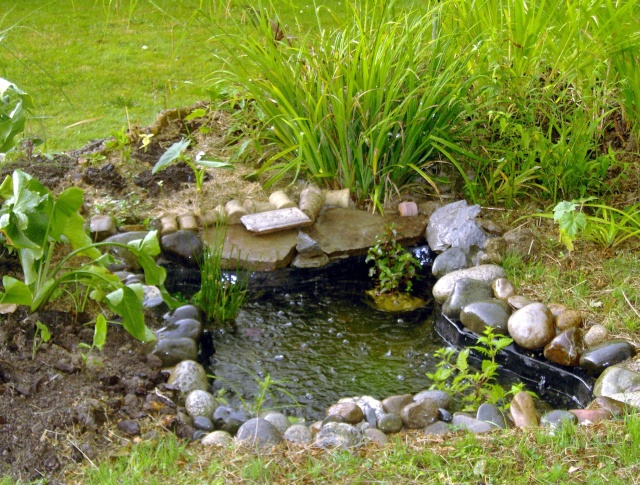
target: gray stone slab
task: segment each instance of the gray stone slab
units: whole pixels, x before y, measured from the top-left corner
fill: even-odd
[[[240,218],[241,223],[250,231],[257,234],[267,234],[281,231],[289,229],[307,226],[312,224],[312,221],[306,214],[296,207],[293,207],[258,213],[245,215]]]

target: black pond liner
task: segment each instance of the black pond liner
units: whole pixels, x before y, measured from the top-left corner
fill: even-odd
[[[550,362],[542,355],[542,351],[529,351],[513,343],[505,348],[496,356],[496,360],[500,365],[499,373],[524,382],[528,389],[534,391],[545,401],[557,408],[563,408],[572,403],[580,407],[585,407],[593,398],[592,392],[594,381],[585,371],[579,368],[563,366]],[[454,321],[442,314],[441,309],[437,306],[435,320],[435,329],[439,336],[450,345],[457,347],[468,347],[478,345],[478,339],[479,335],[466,329],[461,323]],[[482,355],[472,349],[470,356],[476,363],[481,363]]]

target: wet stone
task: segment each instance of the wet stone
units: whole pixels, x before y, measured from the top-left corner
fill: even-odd
[[[489,300],[487,301],[480,301],[471,303],[465,306],[460,313],[460,322],[467,328],[475,333],[482,334],[487,327],[492,328],[496,334],[508,334],[508,321],[510,314],[510,309],[502,300]]]
[[[507,425],[506,421],[502,413],[495,405],[488,403],[484,403],[477,409],[476,419],[489,423],[493,425],[502,429],[506,429]]]
[[[553,410],[541,416],[540,423],[542,426],[554,428],[559,427],[563,425],[563,423],[577,423],[578,420],[575,414],[569,411],[559,410]]]
[[[447,410],[442,408],[438,408],[438,420],[446,423],[450,423],[453,419],[453,415]]]
[[[504,278],[498,278],[491,283],[491,287],[494,293],[494,297],[500,300],[506,301],[511,297],[515,295],[515,290],[512,283],[508,279]]]
[[[176,389],[180,390],[183,395],[188,395],[191,391],[198,390],[207,390],[209,386],[205,370],[200,364],[194,361],[186,360],[176,365],[169,378],[167,384]]]
[[[429,399],[435,402],[438,408],[449,409],[451,402],[451,396],[446,391],[440,390],[423,390],[414,395],[413,401],[417,402],[421,401],[425,399]]]
[[[470,266],[471,262],[465,250],[461,248],[450,248],[441,253],[434,259],[432,267],[432,273],[436,278],[440,278],[453,271],[467,268]]]
[[[589,408],[598,408],[605,409],[611,412],[613,416],[621,416],[626,414],[630,412],[632,408],[627,404],[618,400],[607,397],[602,396],[594,399],[590,404]]]
[[[294,424],[287,429],[284,434],[284,439],[289,442],[297,444],[305,445],[311,443],[312,439],[313,439],[311,431],[308,427],[301,424]]]
[[[186,230],[179,230],[175,232],[161,237],[161,246],[163,250],[163,255],[170,260],[187,266],[194,267],[198,267],[198,261],[202,258],[203,250],[203,246],[198,236],[194,232]]]
[[[566,330],[570,328],[577,328],[581,326],[583,321],[582,315],[579,311],[575,310],[568,309],[556,316],[555,326],[560,330]]]
[[[521,295],[514,295],[506,299],[508,303],[514,310],[518,310],[534,302]]]
[[[196,341],[199,339],[202,332],[202,324],[197,320],[188,318],[190,319],[183,319],[168,325],[156,331],[155,334],[158,340],[161,340],[167,338],[188,338]]]
[[[511,315],[508,321],[508,328],[510,336],[517,344],[526,349],[532,350],[542,348],[556,336],[551,313],[545,305],[541,303],[532,303],[522,308]]]
[[[475,434],[487,433],[497,429],[495,425],[484,421],[479,420],[461,413],[454,413],[452,422],[451,424],[455,427],[463,429]]]
[[[436,282],[432,290],[434,298],[438,303],[444,303],[452,292],[453,288],[457,281],[466,278],[481,281],[489,285],[497,278],[505,277],[505,273],[502,267],[495,265],[481,265],[475,267],[454,271],[445,275]],[[490,295],[481,299],[487,299],[494,295]]]
[[[164,366],[168,367],[176,364],[182,361],[189,360],[197,360],[198,350],[196,342],[190,338],[164,338],[157,341],[152,353],[160,358]]]
[[[272,446],[283,441],[283,438],[276,428],[269,422],[261,418],[253,418],[243,424],[238,430],[236,438],[240,441],[251,446],[262,447]]]
[[[402,409],[407,405],[413,402],[414,399],[412,394],[406,394],[402,395],[391,396],[386,398],[382,401],[382,405],[386,413],[393,413],[399,415]]]
[[[196,416],[193,420],[193,425],[197,430],[210,431],[214,431],[214,426],[212,422],[208,417],[204,416]]]
[[[381,401],[370,396],[358,396],[360,397],[343,398],[338,401],[340,403],[347,402],[351,402],[359,406],[366,415],[369,410],[374,411],[378,419],[385,413]]]
[[[492,299],[493,293],[488,283],[468,278],[461,278],[454,285],[451,293],[445,302],[442,308],[442,313],[451,318],[458,319],[462,310],[468,305],[475,302]]]
[[[188,305],[184,305],[177,308],[171,312],[167,313],[163,316],[164,321],[169,324],[178,322],[179,320],[188,319],[194,319],[202,323],[202,314],[199,308],[193,305]]]
[[[605,368],[627,360],[635,355],[635,349],[627,340],[618,339],[604,342],[585,351],[580,358],[579,362],[580,366],[593,376],[597,376],[601,374]]]
[[[581,353],[583,349],[582,333],[579,328],[572,327],[562,332],[555,337],[544,348],[544,356],[552,362],[567,366],[578,366]]]
[[[408,405],[403,408],[400,416],[405,427],[413,429],[423,428],[437,420],[438,412],[438,407],[434,400],[428,399],[425,399]]]
[[[547,305],[553,316],[556,319],[565,311],[569,308],[565,305],[557,303],[550,303]]]
[[[378,421],[378,429],[387,434],[396,433],[402,430],[403,426],[402,420],[400,416],[394,413],[387,413],[381,417]]]

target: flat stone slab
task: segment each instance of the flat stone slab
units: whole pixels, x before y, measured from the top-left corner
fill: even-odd
[[[271,271],[287,267],[293,259],[297,242],[298,229],[291,229],[259,236],[247,231],[242,225],[229,225],[227,229],[221,264],[222,269],[234,270],[239,268],[254,271]],[[215,240],[216,226],[205,230],[203,237],[203,242],[210,243]]]
[[[420,215],[412,217],[388,216],[384,217],[378,214],[372,214],[364,211],[349,209],[336,208],[327,210],[317,218],[314,225],[302,230],[319,244],[321,249],[331,258],[355,255],[365,254],[369,247],[376,245],[376,237],[383,233],[387,224],[394,223],[398,236],[398,241],[403,245],[411,245],[423,241],[428,217]]]
[[[293,207],[258,213],[250,214],[241,217],[240,221],[248,230],[256,234],[266,234],[294,228],[308,226],[312,224],[311,220],[306,214],[296,207]]]

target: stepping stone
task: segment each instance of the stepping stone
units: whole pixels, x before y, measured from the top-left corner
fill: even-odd
[[[296,207],[294,207],[242,216],[240,220],[247,230],[256,234],[266,234],[294,228],[308,226],[312,224],[311,219],[306,214]]]

